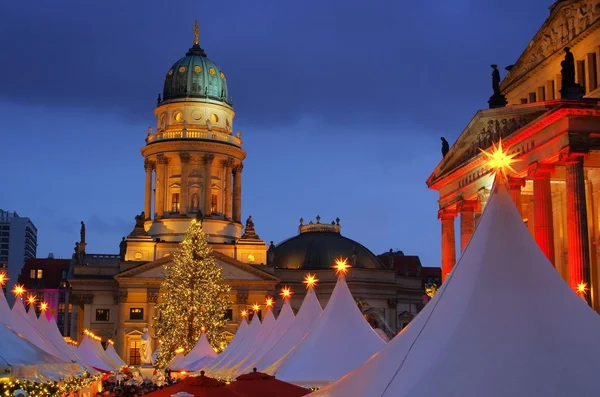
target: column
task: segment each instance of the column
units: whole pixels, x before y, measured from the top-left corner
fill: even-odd
[[[117,332],[115,340],[115,348],[120,357],[127,362],[127,358],[126,352],[127,346],[125,346],[126,341],[125,334],[125,322],[128,320],[126,310],[124,303],[128,300],[127,299],[128,292],[124,291],[120,291],[114,294],[114,302],[117,307],[116,320],[117,318]]]
[[[550,175],[554,172],[554,166],[550,164],[544,164],[535,162],[529,167],[529,177],[533,179],[534,203],[534,227],[535,239],[538,245],[552,264],[555,265],[554,234]]]
[[[477,200],[461,200],[458,205],[458,209],[460,213],[460,222],[461,244],[461,253],[464,251],[474,232],[475,226],[474,212],[477,205]]]
[[[233,169],[233,214],[233,218],[234,222],[241,223],[241,189],[243,164],[239,162]]]
[[[456,262],[456,246],[455,239],[454,220],[457,214],[454,209],[445,208],[438,211],[438,217],[441,221],[442,225],[442,282],[443,282],[454,266]]]
[[[490,194],[490,190],[486,188],[483,188],[478,191],[478,204],[479,204],[474,216],[475,221],[475,225],[478,223],[479,219],[483,212],[487,203]]]
[[[151,219],[152,192],[152,175],[154,168],[154,162],[148,159],[145,159],[144,164],[145,171],[146,175],[145,194],[144,213],[146,221],[147,220]]]
[[[226,162],[225,169],[225,219],[232,219],[232,197],[233,192],[232,177],[233,159],[229,158]]]
[[[156,173],[156,181],[155,185],[156,193],[156,197],[155,208],[156,218],[162,218],[164,214],[165,204],[166,188],[167,170],[168,158],[162,154],[157,155],[157,161],[158,163]]]
[[[154,324],[154,320],[153,320],[156,315],[156,306],[159,294],[159,290],[147,290],[147,321],[149,330],[152,335],[155,332],[153,324]],[[153,341],[152,352],[158,347],[158,343],[155,338]]]
[[[590,304],[591,302],[589,288],[591,287],[590,270],[589,243],[584,172],[583,162],[584,154],[580,153],[569,152],[567,153],[561,153],[560,159],[565,164],[566,170],[567,208],[567,232],[568,250],[569,284],[574,291],[577,291],[577,286],[581,283],[585,283],[588,291],[581,296]]]
[[[205,168],[204,175],[205,173],[204,186],[204,217],[210,217],[211,213],[212,185],[212,164],[214,160],[214,155],[210,154],[204,155],[203,162]]]
[[[190,160],[190,156],[188,152],[180,153],[181,168],[180,195],[180,203],[179,212],[181,216],[187,216],[188,208],[189,188],[188,177],[189,173],[188,166]]]
[[[508,182],[510,193],[514,203],[517,208],[523,220],[523,214],[521,194],[521,188],[526,186],[526,180],[523,178],[509,177],[508,178]]]

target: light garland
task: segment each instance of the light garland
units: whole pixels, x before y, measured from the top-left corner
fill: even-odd
[[[226,346],[224,337],[221,333],[227,322],[225,315],[230,303],[228,294],[230,290],[223,277],[223,270],[217,263],[208,242],[208,238],[203,231],[201,222],[193,221],[187,231],[177,250],[172,255],[173,263],[165,266],[165,273],[161,288],[160,301],[157,305],[159,315],[154,325],[155,337],[161,339],[163,343],[159,347],[156,366],[163,369],[172,359],[177,348],[182,348],[185,355],[195,346],[201,333],[201,326],[206,327],[204,332],[212,347],[222,350]]]
[[[82,332],[91,339],[96,341],[101,342],[102,340],[102,338],[90,331],[86,329]]]
[[[35,382],[24,380],[8,380],[4,382],[0,382],[0,396],[8,397],[12,397],[17,390],[22,390],[26,392],[29,397],[51,397],[78,391],[101,379],[101,375],[92,376],[90,373],[86,372],[82,375],[73,377],[59,382]]]

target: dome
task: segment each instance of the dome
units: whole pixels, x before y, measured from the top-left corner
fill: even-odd
[[[222,70],[212,61],[209,59],[204,51],[198,44],[194,44],[189,50],[184,57],[175,62],[166,74],[162,98],[162,101],[165,101],[188,98],[206,98],[216,100],[231,105],[231,102],[228,96],[226,77]]]
[[[277,246],[270,249],[270,256],[275,267],[291,269],[331,269],[335,259],[340,257],[347,258],[352,267],[374,269],[386,269],[381,261],[369,250],[358,242],[342,236],[339,231],[339,224],[330,224],[312,223],[300,226],[300,234],[284,241]]]

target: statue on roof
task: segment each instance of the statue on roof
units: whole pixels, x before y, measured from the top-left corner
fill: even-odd
[[[135,216],[135,228],[144,228],[144,223],[146,219],[144,210],[140,214]]]
[[[570,51],[570,47],[565,47],[564,49],[565,55],[564,59],[561,63],[562,87],[567,87],[575,85],[575,63],[573,54]]]
[[[491,66],[493,70],[492,75],[492,82],[493,94],[494,96],[499,95],[501,95],[500,90],[500,74],[496,64],[492,64]]]
[[[85,224],[82,220],[81,222],[80,237],[80,241],[81,243],[85,243],[86,232],[85,225]]]
[[[119,253],[121,261],[125,261],[126,252],[127,248],[127,242],[124,236],[122,239],[122,240],[119,245]]]
[[[273,241],[270,241],[270,244],[267,253],[267,265],[272,266],[274,266],[275,254],[275,248],[276,248]]]
[[[245,229],[242,238],[249,238],[258,239],[259,237],[256,232],[254,227],[254,223],[252,219],[252,216],[249,216],[246,221]]]
[[[441,137],[442,145],[442,152],[443,158],[446,156],[449,151],[449,144],[445,138],[443,137]]]

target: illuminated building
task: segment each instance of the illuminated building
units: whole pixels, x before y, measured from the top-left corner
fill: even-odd
[[[456,263],[457,249],[463,251],[487,202],[492,178],[480,148],[487,149],[500,140],[510,153],[516,153],[515,171],[509,178],[510,191],[524,221],[541,249],[567,283],[575,290],[582,284],[589,286],[586,298],[595,310],[600,310],[599,291],[600,276],[598,272],[600,233],[599,211],[600,197],[600,107],[598,101],[600,97],[600,14],[594,1],[558,1],[550,9],[550,15],[514,65],[507,67],[508,72],[489,101],[490,108],[478,111],[427,180],[428,187],[439,192],[439,216],[442,232],[442,277],[446,276]],[[455,218],[459,219],[459,234],[455,235]]]
[[[193,219],[201,219],[215,256],[231,289],[230,298],[232,304],[227,314],[229,321],[225,331],[228,338],[233,336],[240,321],[240,312],[255,302],[264,303],[266,296],[275,296],[283,284],[293,288],[292,308],[298,309],[305,290],[302,281],[309,269],[320,278],[318,293],[324,307],[337,279],[332,267],[333,256],[347,256],[356,266],[350,272],[347,279],[352,292],[363,302],[364,311],[374,314],[389,327],[385,330],[391,335],[398,331],[397,310],[417,312],[423,292],[420,279],[412,277],[397,277],[395,270],[389,270],[365,247],[340,235],[339,221],[332,224],[311,223],[300,226],[300,234],[278,245],[267,246],[257,233],[251,216],[242,221],[242,169],[246,153],[242,147],[241,133],[233,133],[234,112],[224,72],[207,55],[196,40],[185,56],[166,70],[163,93],[159,96],[155,110],[156,128],[149,127],[142,152],[145,175],[143,213],[135,217],[135,228],[121,241],[119,254],[96,254],[87,252],[86,231],[82,223],[80,240],[76,245],[69,278],[72,289],[71,336],[80,340],[85,328],[104,339],[113,339],[117,351],[127,363],[136,355],[144,327],[153,332],[152,319],[158,315],[156,308],[165,265],[171,262],[170,254],[175,250]],[[277,299],[275,311],[281,307],[282,301]]]

